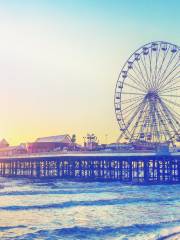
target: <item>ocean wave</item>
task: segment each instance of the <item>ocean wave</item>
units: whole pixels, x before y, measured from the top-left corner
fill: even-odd
[[[158,240],[173,240],[173,239],[175,240],[180,239],[180,226],[176,226],[174,227],[168,228],[162,231],[160,235],[157,239]]]
[[[174,237],[176,237],[175,240],[176,240],[180,239],[180,232],[176,232],[174,233],[168,234],[168,235],[157,238],[157,240],[169,240],[167,239],[171,240],[170,239],[172,240],[172,236],[174,240]],[[178,238],[177,239],[177,237],[178,237]]]
[[[39,209],[37,210],[43,209],[62,208],[68,208],[80,206],[107,206],[120,205],[139,204],[145,203],[147,204],[151,204],[155,203],[160,204],[160,203],[165,205],[172,204],[172,199],[161,200],[159,199],[150,199],[130,198],[125,198],[123,199],[105,199],[101,200],[81,201],[68,201],[60,203],[56,203],[40,205],[16,205],[6,206],[0,207],[0,210],[14,211],[25,210],[30,210]]]
[[[5,231],[17,228],[26,228],[26,226],[24,225],[19,225],[15,226],[0,226],[0,231]]]
[[[112,193],[118,195],[116,194],[120,194],[122,198],[124,194],[125,195],[126,194],[121,191],[115,190],[114,189],[110,190],[102,189],[101,190],[97,189],[84,189],[80,188],[82,189],[66,189],[50,190],[52,189],[44,190],[32,190],[14,191],[0,191],[0,197],[3,196],[30,196],[37,195],[35,196],[42,195],[72,195],[91,194],[110,194]],[[174,201],[179,200],[178,196],[171,196],[165,199],[164,198],[164,197],[157,195],[151,195],[150,197],[149,195],[148,201],[163,201]],[[141,198],[142,198],[141,193],[137,194],[136,195],[136,199]],[[134,198],[133,195],[134,194],[128,194],[129,196],[129,198]]]
[[[63,190],[59,190],[59,189],[54,191],[52,190],[32,191],[31,190],[25,191],[7,191],[3,192],[3,191],[0,192],[0,196],[22,196],[27,195],[25,196],[40,195],[67,195],[71,194],[74,195],[85,194],[89,194],[104,193],[102,194],[114,193],[114,190],[110,191],[95,190],[89,189],[90,190],[81,189]],[[118,193],[117,191],[116,193]]]
[[[60,237],[62,237],[62,239],[73,239],[79,240],[88,239],[95,239],[99,240],[103,239],[108,239],[111,237],[117,237],[121,235],[128,236],[128,237],[139,236],[144,236],[145,238],[143,239],[149,240],[146,237],[146,234],[151,233],[165,227],[165,225],[169,224],[169,222],[161,222],[163,223],[153,224],[136,224],[128,226],[124,226],[116,227],[105,226],[100,228],[94,227],[95,228],[77,226],[50,230],[39,230],[32,233],[28,233],[14,238],[14,240],[37,239],[35,238],[41,239],[39,238],[46,239],[61,239]],[[167,239],[165,238],[157,238],[155,239],[162,240]],[[180,219],[178,222],[174,221],[176,224],[180,222]],[[156,235],[155,232],[154,235]]]

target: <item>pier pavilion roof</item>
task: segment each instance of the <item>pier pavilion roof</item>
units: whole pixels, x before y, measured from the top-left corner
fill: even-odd
[[[72,143],[71,138],[68,134],[66,134],[64,135],[51,136],[39,138],[36,138],[38,139],[34,142],[43,143],[55,142],[64,143],[70,144]]]

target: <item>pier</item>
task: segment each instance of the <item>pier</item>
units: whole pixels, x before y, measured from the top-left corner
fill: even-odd
[[[180,153],[176,153],[165,155],[161,155],[153,153],[83,153],[85,154],[77,153],[71,154],[68,153],[64,154],[54,154],[17,156],[0,158],[0,177],[15,177],[38,178],[53,178],[86,181],[113,181],[148,184],[164,183],[180,183]]]

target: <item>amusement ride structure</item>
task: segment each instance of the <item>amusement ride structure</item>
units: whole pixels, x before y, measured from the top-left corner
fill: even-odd
[[[121,133],[117,141],[126,140],[131,143],[141,143],[154,144],[165,143],[174,145],[175,143],[180,141],[180,62],[180,49],[177,45],[161,41],[155,41],[147,44],[141,47],[132,54],[124,65],[119,75],[116,86],[115,93],[115,110],[116,116],[120,129]]]

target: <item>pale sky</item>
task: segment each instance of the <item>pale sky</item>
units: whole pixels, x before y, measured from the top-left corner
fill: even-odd
[[[180,19],[179,11],[180,7],[180,1],[176,0],[108,0],[48,0],[8,0],[4,1],[0,0],[0,81],[1,85],[0,92],[1,111],[0,126],[0,138],[6,138],[12,145],[32,141],[39,137],[69,133],[77,135],[78,141],[82,142],[84,136],[88,133],[95,133],[102,143],[106,140],[104,135],[108,134],[108,142],[116,141],[119,134],[119,130],[114,111],[114,91],[119,72],[130,55],[140,46],[152,41],[159,40],[168,41],[180,45],[180,33],[179,29]]]

